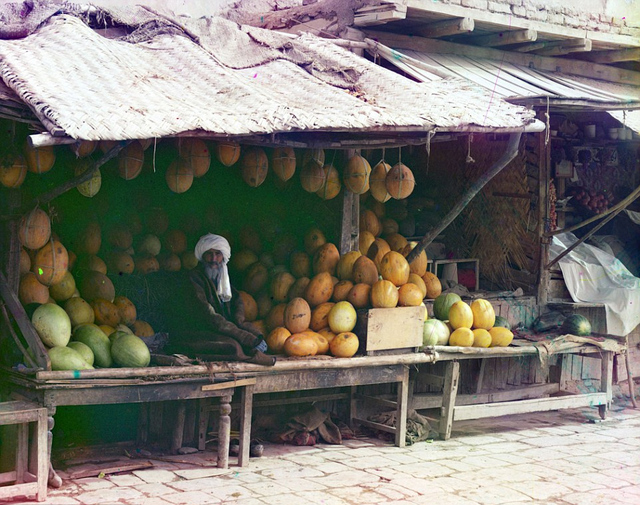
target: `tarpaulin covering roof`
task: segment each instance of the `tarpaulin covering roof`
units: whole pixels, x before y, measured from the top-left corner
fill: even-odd
[[[327,40],[306,34],[296,37],[237,24],[221,18],[190,19],[157,14],[143,8],[106,12],[101,15],[128,25],[128,34],[120,38],[108,38],[88,25],[85,18],[67,10],[47,12],[36,24],[32,22],[21,38],[13,33],[0,41],[0,116],[11,117],[17,101],[23,102],[50,134],[88,140],[116,140],[170,136],[193,131],[208,132],[214,135],[252,135],[304,131],[338,131],[368,133],[440,130],[451,131],[487,128],[521,130],[535,122],[532,111],[495,98],[490,92],[463,79],[451,78],[428,84],[418,83],[375,64]]]
[[[582,106],[591,106],[601,108],[611,107],[640,108],[640,87],[616,83],[558,72],[545,71],[518,64],[482,57],[459,54],[447,54],[429,53],[406,49],[386,51],[382,48],[380,55],[408,74],[421,81],[433,84],[442,80],[442,73],[464,79],[494,93],[498,97],[516,102],[521,102],[534,98],[549,98],[552,103],[572,101],[579,101]]]

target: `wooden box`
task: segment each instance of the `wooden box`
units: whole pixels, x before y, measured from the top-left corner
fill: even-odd
[[[412,307],[378,308],[358,311],[358,321],[355,331],[360,339],[360,353],[369,354],[380,354],[382,350],[388,353],[393,350],[402,350],[412,352],[422,346],[425,311],[425,306]]]

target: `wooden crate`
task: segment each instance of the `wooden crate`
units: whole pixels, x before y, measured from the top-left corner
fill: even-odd
[[[379,308],[358,311],[358,321],[355,331],[360,339],[360,351],[368,355],[386,353],[400,350],[407,351],[414,351],[422,345],[425,306],[413,307]]]

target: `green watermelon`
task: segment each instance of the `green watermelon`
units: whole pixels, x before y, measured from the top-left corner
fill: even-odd
[[[71,323],[69,317],[62,307],[52,303],[46,303],[37,308],[34,312],[31,319],[33,326],[44,344],[49,347],[54,347],[58,346],[63,347],[67,345],[71,336]]]
[[[52,348],[47,351],[51,362],[51,366],[53,371],[62,370],[84,370],[93,369],[93,366],[89,365],[76,350],[69,347],[62,347],[58,346]]]
[[[494,327],[503,327],[508,329],[511,330],[511,325],[506,318],[505,318],[501,316],[496,316],[495,318]]]
[[[72,341],[67,344],[67,348],[68,347],[73,349],[80,354],[86,363],[90,365],[93,365],[95,358],[93,352],[90,347],[83,343],[78,341]]]
[[[124,334],[114,340],[111,347],[111,352],[113,360],[116,364],[122,367],[145,367],[149,365],[151,356],[148,348],[142,339],[134,335]]]
[[[563,333],[570,334],[578,336],[587,336],[591,334],[591,325],[588,319],[581,315],[575,314],[566,318],[561,326],[561,330]]]
[[[112,360],[110,351],[111,343],[109,339],[103,331],[96,324],[82,324],[75,328],[73,334],[73,339],[83,343],[90,347],[94,355],[94,364],[99,367],[104,368],[112,366]]]
[[[436,318],[442,321],[449,319],[449,310],[454,303],[461,301],[461,297],[454,293],[449,293],[445,294],[442,294],[437,297],[434,302],[433,309],[435,318]]]

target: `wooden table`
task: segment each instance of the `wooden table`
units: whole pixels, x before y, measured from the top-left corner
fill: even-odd
[[[601,359],[601,380],[600,391],[581,394],[567,394],[561,390],[562,381],[531,386],[520,389],[462,395],[458,395],[461,360],[478,359],[484,360],[508,357],[539,356],[540,348],[525,341],[506,348],[460,348],[445,346],[435,346],[429,350],[436,356],[436,361],[446,361],[447,365],[444,377],[432,377],[433,384],[442,384],[442,393],[414,395],[410,402],[410,406],[415,409],[425,409],[440,408],[439,433],[443,440],[450,439],[453,421],[475,419],[513,414],[592,406],[598,406],[600,416],[604,418],[612,400],[612,371],[614,353],[624,351],[624,346],[619,346],[619,351],[601,349],[593,345],[569,343],[553,351],[562,357],[571,354],[590,355]],[[430,374],[426,367],[420,367],[418,374]],[[548,396],[556,393],[559,396]]]
[[[2,369],[2,376],[13,398],[31,401],[48,409],[48,433],[49,455],[51,448],[52,431],[54,424],[53,417],[58,406],[98,405],[174,401],[179,401],[177,420],[173,430],[172,441],[172,448],[176,449],[181,446],[184,423],[184,402],[191,399],[220,398],[218,457],[218,467],[227,468],[230,442],[230,424],[231,402],[235,389],[233,381],[228,379],[212,381],[205,367],[154,367],[143,369],[107,369],[83,371],[74,371],[69,373],[53,372],[39,372],[32,376],[6,369]],[[54,470],[50,467],[49,484],[55,487],[60,486],[60,481]],[[187,368],[190,374],[185,376],[182,368]],[[151,370],[154,376],[144,377]],[[165,370],[165,374],[158,374],[160,368]],[[93,377],[86,372],[94,372]]]

